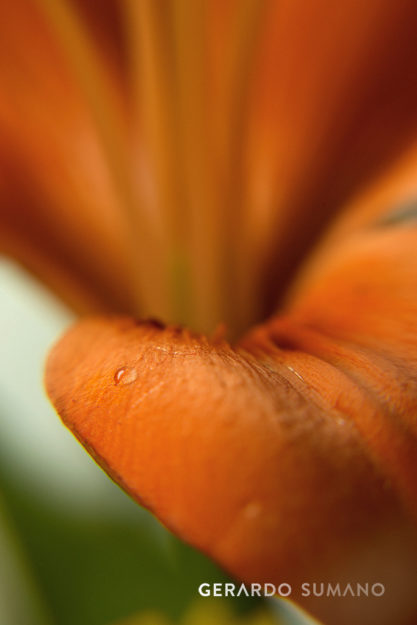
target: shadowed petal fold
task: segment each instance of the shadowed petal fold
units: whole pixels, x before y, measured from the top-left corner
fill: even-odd
[[[306,251],[336,212],[375,176],[379,174],[416,140],[417,128],[417,84],[415,77],[417,58],[417,8],[414,0],[371,0],[365,3],[349,0],[334,3],[330,0],[266,2],[250,104],[249,127],[249,148],[246,153],[249,191],[248,211],[250,215],[247,237],[252,241],[253,257],[249,263],[264,263],[268,268],[264,279],[273,287],[265,292],[275,298],[276,289],[286,285]]]

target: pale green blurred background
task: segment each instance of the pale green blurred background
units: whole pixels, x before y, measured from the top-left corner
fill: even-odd
[[[42,383],[43,363],[49,346],[73,320],[73,316],[47,292],[13,264],[0,258],[0,625],[106,625],[120,622],[131,614],[148,615],[146,623],[179,622],[213,625],[224,623],[249,623],[262,612],[262,618],[284,625],[308,623],[289,604],[275,601],[262,605],[261,601],[244,599],[216,600],[220,612],[213,616],[213,602],[198,599],[197,589],[200,582],[225,581],[225,576],[207,558],[181,543],[110,481],[63,426],[45,397]]]

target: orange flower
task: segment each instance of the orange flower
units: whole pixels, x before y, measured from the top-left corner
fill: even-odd
[[[416,233],[417,159],[416,4],[410,0],[316,1],[124,0],[117,5],[105,1],[101,15],[86,2],[68,4],[62,0],[17,0],[2,6],[0,131],[2,249],[20,260],[81,312],[109,312],[160,318],[168,325],[135,321],[128,316],[94,317],[80,322],[56,345],[48,361],[46,381],[49,394],[64,422],[114,479],[182,538],[204,551],[244,582],[289,582],[294,588],[293,597],[327,623],[410,624],[416,621],[417,493],[417,288]],[[328,599],[302,595],[301,583],[382,583],[387,590],[382,597]],[[232,345],[214,328],[225,321]]]

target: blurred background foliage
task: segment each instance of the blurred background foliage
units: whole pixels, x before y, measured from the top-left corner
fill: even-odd
[[[170,625],[178,622],[184,625],[236,625],[298,624],[308,622],[286,602],[265,602],[255,599],[198,599],[198,585],[203,582],[226,582],[226,576],[206,557],[180,542],[109,480],[63,426],[46,399],[42,382],[44,358],[50,345],[73,319],[71,314],[47,292],[13,264],[0,259],[0,316],[1,334],[0,391],[0,625]]]

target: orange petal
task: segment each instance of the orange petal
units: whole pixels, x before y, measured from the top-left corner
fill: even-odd
[[[0,9],[0,223],[0,251],[12,255],[42,279],[78,311],[105,310],[134,311],[123,213],[118,203],[107,163],[83,93],[74,76],[60,44],[35,2],[17,0],[11,3],[2,2]],[[115,79],[114,75],[112,95],[116,98]]]
[[[402,481],[401,465],[411,459],[396,457],[398,472],[385,464],[397,452],[408,451],[401,426],[368,388],[370,377],[359,366],[356,381],[350,371],[362,358],[353,347],[349,353],[320,337],[316,351],[320,354],[320,341],[324,342],[323,357],[280,347],[271,328],[267,342],[260,329],[237,350],[224,343],[215,343],[177,328],[162,329],[152,323],[139,323],[127,318],[98,318],[83,321],[70,330],[52,351],[47,364],[46,382],[49,394],[63,420],[103,468],[136,499],[156,514],[168,527],[190,543],[209,554],[234,575],[248,582],[291,583],[295,598],[330,623],[349,623],[371,605],[372,611],[361,623],[394,623],[406,623],[417,608],[414,591],[417,537],[408,506],[411,484]],[[388,593],[377,600],[310,600],[300,596],[301,582],[344,582],[385,583]],[[388,423],[394,452],[383,458],[384,445],[367,440],[362,430],[373,427],[373,435],[378,437],[378,423]],[[301,326],[293,330],[294,340],[307,331]],[[358,427],[359,414],[365,419],[364,427]],[[394,394],[392,412],[397,409]],[[292,341],[289,328],[286,341]]]
[[[234,349],[218,338],[212,341],[185,331],[122,318],[86,320],[73,328],[52,351],[47,368],[47,389],[63,420],[114,479],[184,539],[208,553],[234,575],[246,581],[290,582],[294,589],[293,597],[329,623],[414,624],[417,610],[415,561],[417,554],[417,430],[415,420],[417,397],[417,325],[416,204],[410,204],[415,192],[415,154],[407,159],[395,167],[384,183],[369,189],[345,210],[293,289],[285,313],[252,330]],[[301,582],[384,583],[387,593],[378,599],[315,599],[299,596]]]
[[[248,238],[255,243],[253,263],[268,263],[270,283],[277,289],[284,284],[302,256],[331,216],[361,187],[399,156],[417,138],[417,83],[415,79],[417,60],[417,7],[414,1],[371,0],[365,3],[349,0],[335,3],[330,0],[268,2],[264,17],[252,94],[249,145],[247,152],[251,219]]]

